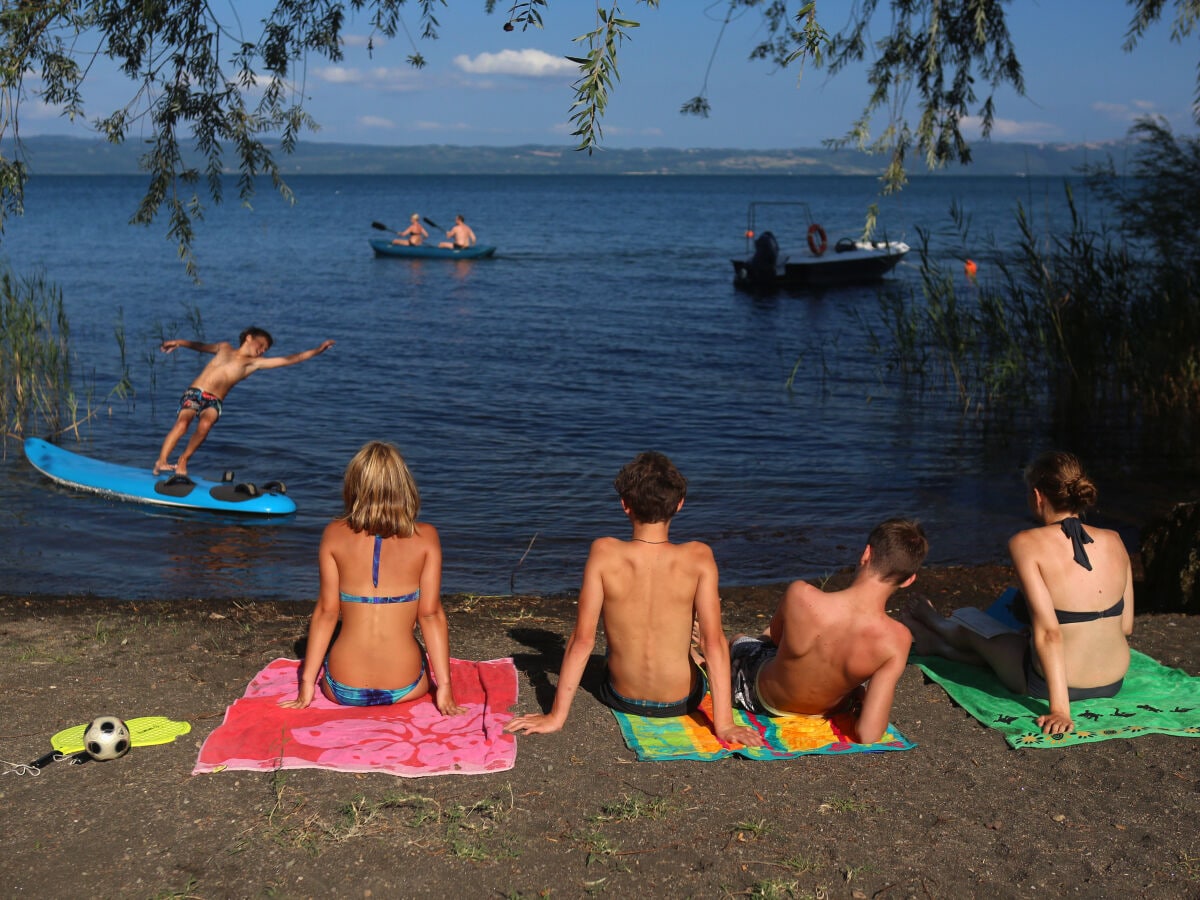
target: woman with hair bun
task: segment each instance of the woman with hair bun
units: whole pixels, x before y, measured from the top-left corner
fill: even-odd
[[[1074,454],[1053,450],[1038,457],[1025,471],[1029,505],[1039,526],[1015,534],[1008,546],[1022,588],[1015,604],[1031,627],[1024,633],[1008,633],[986,638],[940,615],[928,601],[913,604],[903,619],[914,635],[914,654],[942,656],[971,664],[990,666],[1009,691],[1049,701],[1049,712],[1036,720],[1045,734],[1060,734],[1074,730],[1069,701],[1114,696],[1120,689],[1131,659],[1126,638],[1133,630],[1134,605],[1131,564],[1125,546],[1116,531],[1083,525],[1079,516],[1096,503],[1098,491]]]

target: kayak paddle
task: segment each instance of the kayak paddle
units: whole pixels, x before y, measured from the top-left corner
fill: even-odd
[[[371,226],[375,229],[385,231],[393,231],[390,227],[383,223],[376,221],[372,221]],[[442,230],[439,225],[428,217],[422,217],[425,223],[437,230]]]

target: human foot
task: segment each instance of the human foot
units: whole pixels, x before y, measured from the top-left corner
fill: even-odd
[[[940,650],[944,648],[944,642],[909,611],[905,609],[900,612],[898,619],[913,634],[913,642],[910,653],[914,655],[922,656],[941,655]]]
[[[913,598],[907,606],[906,611],[911,617],[937,636],[941,641],[951,641],[951,634],[956,626],[945,616],[940,613],[927,598]]]
[[[161,461],[157,461],[153,468],[153,474],[156,476],[165,471],[175,471],[176,467],[168,463]]]

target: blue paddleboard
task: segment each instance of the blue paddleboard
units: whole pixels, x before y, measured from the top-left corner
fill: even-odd
[[[71,452],[38,438],[29,438],[24,441],[24,452],[30,463],[45,476],[62,485],[123,500],[172,507],[261,516],[285,515],[295,513],[296,505],[280,482],[271,482],[259,487],[249,483],[213,482],[194,476],[178,476],[170,472],[154,475],[149,467],[144,469],[108,463]]]

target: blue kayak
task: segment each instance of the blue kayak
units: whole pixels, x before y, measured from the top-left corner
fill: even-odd
[[[163,506],[258,516],[287,515],[296,512],[296,505],[281,482],[270,482],[260,487],[250,483],[214,482],[190,475],[185,476],[167,472],[155,476],[149,467],[144,469],[109,463],[71,452],[38,438],[29,438],[24,441],[25,455],[34,468],[53,481],[66,486],[118,499]]]
[[[476,245],[468,248],[458,249],[440,248],[436,244],[410,245],[393,244],[390,240],[376,238],[368,240],[377,256],[386,256],[407,258],[472,259],[492,257],[497,247],[490,245]]]

